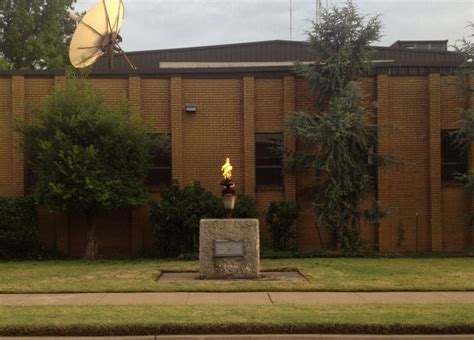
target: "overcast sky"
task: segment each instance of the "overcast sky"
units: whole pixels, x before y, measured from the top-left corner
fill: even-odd
[[[234,43],[277,39],[290,40],[290,0],[125,0],[125,20],[121,33],[124,40],[122,45],[126,51],[146,50]],[[368,15],[380,14],[384,27],[382,40],[375,45],[386,46],[397,40],[440,40],[449,39],[451,44],[464,35],[469,33],[465,26],[474,20],[474,0],[354,0],[361,12]],[[315,18],[315,0],[292,0],[293,20],[293,40],[306,40],[305,32],[310,28],[310,20]],[[86,11],[98,0],[77,0],[76,11]],[[328,0],[329,4],[343,3],[343,0]],[[326,5],[326,0],[321,1]]]

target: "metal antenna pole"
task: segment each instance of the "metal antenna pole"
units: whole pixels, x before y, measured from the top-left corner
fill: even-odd
[[[315,3],[315,23],[318,24],[319,10],[319,0],[316,0]]]
[[[292,0],[289,1],[289,7],[290,5],[289,9],[290,21],[289,29],[290,31],[290,40],[292,40]]]

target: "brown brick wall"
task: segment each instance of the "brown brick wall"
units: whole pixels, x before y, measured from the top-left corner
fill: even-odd
[[[148,124],[151,130],[156,133],[171,133],[170,95],[170,79],[142,79],[141,84],[141,112],[143,120],[146,124]]]
[[[322,244],[318,235],[311,203],[301,192],[312,180],[310,175],[285,175],[284,190],[255,191],[255,133],[283,132],[284,118],[298,110],[310,111],[312,100],[307,82],[300,78],[288,77],[265,79],[249,76],[224,79],[174,76],[167,79],[142,78],[134,76],[129,78],[92,78],[91,82],[103,91],[106,105],[115,105],[127,96],[133,108],[154,133],[172,133],[172,176],[183,184],[198,180],[210,191],[219,194],[221,175],[220,168],[226,157],[230,157],[234,168],[234,177],[240,191],[256,197],[260,210],[262,244],[265,248],[271,244],[271,236],[265,223],[265,214],[270,202],[296,199],[301,209],[297,225],[297,246],[302,249],[326,247],[329,238],[326,230],[320,228]],[[458,251],[472,246],[472,232],[466,225],[466,215],[471,203],[462,187],[447,186],[439,181],[440,159],[439,128],[457,128],[458,108],[468,106],[468,100],[443,78],[437,75],[410,77],[394,77],[383,75],[361,81],[366,105],[377,99],[377,122],[382,125],[379,130],[378,151],[398,156],[405,164],[379,170],[379,199],[384,206],[392,210],[391,216],[382,222],[379,238],[381,251],[415,251],[418,247],[418,251],[435,250]],[[42,104],[55,85],[59,85],[64,78],[19,76],[14,78],[0,78],[0,196],[23,195],[22,155],[14,146],[19,142],[14,136],[11,128],[13,117],[29,116],[30,109]],[[140,254],[152,250],[154,241],[150,226],[148,209],[144,207],[133,211],[103,212],[99,218],[100,249],[104,255]],[[74,256],[82,256],[85,244],[85,232],[81,215],[51,214],[40,208],[41,234],[45,245]],[[373,226],[362,224],[362,234],[372,247],[375,239]],[[195,114],[185,113],[185,103],[197,104],[198,110]],[[287,135],[285,144],[302,146]],[[399,240],[399,229],[405,233],[406,241]]]
[[[243,81],[239,79],[223,79],[218,81],[205,79],[183,79],[183,106],[187,103],[195,103],[198,108],[196,114],[182,113],[183,127],[183,184],[187,184],[193,181],[200,181],[205,188],[217,194],[221,192],[220,182],[222,178],[221,167],[227,157],[230,157],[233,168],[233,178],[241,191],[244,187],[244,179],[243,132]]]
[[[12,82],[11,78],[0,78],[0,196],[9,196],[12,194],[10,189],[11,177],[11,170],[12,154],[11,149],[12,127]]]
[[[99,78],[97,79],[91,78],[90,81],[92,85],[101,90],[103,97],[104,103],[107,107],[112,108],[116,107],[122,103],[125,98],[126,100],[128,96],[129,86],[129,80],[126,78],[113,78],[109,79],[103,78]]]
[[[256,79],[255,84],[255,129],[256,133],[274,133],[283,131],[284,99],[284,79]]]
[[[47,98],[52,92],[54,88],[55,80],[53,77],[44,78],[44,77],[39,78],[37,77],[27,77],[25,80],[25,96],[26,116],[29,121],[34,115],[34,111],[38,109],[43,105],[44,105]]]
[[[457,186],[446,186],[442,188],[442,196],[441,194],[443,208],[442,213],[442,251],[459,251],[473,246],[470,243],[468,222],[469,204],[468,196],[464,188]]]

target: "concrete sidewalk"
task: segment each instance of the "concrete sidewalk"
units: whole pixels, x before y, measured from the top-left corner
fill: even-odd
[[[301,304],[356,304],[379,303],[383,304],[398,303],[408,304],[419,303],[465,303],[474,304],[474,292],[247,292],[225,293],[187,292],[169,293],[95,293],[73,294],[0,294],[0,305],[14,306],[37,305],[170,305],[232,304],[239,305]]]

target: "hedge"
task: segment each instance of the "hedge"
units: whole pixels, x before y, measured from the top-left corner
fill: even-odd
[[[20,259],[37,257],[42,251],[38,238],[37,215],[35,204],[33,198],[0,198],[0,259]]]

